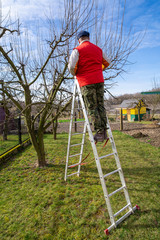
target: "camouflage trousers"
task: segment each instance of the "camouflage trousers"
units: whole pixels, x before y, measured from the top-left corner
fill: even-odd
[[[84,86],[81,87],[81,92],[84,100],[85,106],[88,112],[88,113],[91,117],[92,121],[94,125],[94,129],[97,131],[100,131],[106,128],[107,119],[106,118],[106,111],[104,107],[104,83],[95,83],[97,84],[93,84]]]

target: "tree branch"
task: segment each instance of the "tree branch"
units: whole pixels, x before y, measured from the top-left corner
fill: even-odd
[[[44,126],[44,130],[45,130],[51,125],[52,121],[56,121],[54,120],[58,119],[59,115],[68,107],[72,100],[72,97],[65,105],[56,115],[57,116],[53,116],[55,117],[51,119],[49,123],[46,124],[46,126]]]
[[[24,86],[23,81],[19,72],[17,68],[11,59],[7,54],[4,49],[0,46],[0,51],[11,67],[16,74],[18,78],[21,85],[22,86]]]

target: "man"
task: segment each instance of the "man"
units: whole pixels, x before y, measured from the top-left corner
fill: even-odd
[[[103,142],[105,138],[107,140],[106,125],[107,121],[106,116],[106,112],[104,106],[104,80],[102,71],[110,65],[110,61],[99,47],[93,44],[89,40],[89,32],[85,31],[78,32],[77,38],[80,45],[74,49],[70,57],[68,67],[71,74],[76,77],[79,83],[84,101],[89,114],[91,117],[94,124],[94,129],[96,130],[96,134],[94,136],[94,140],[98,142]]]

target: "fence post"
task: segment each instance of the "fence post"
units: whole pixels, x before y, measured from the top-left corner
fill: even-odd
[[[122,109],[121,107],[120,114],[120,129],[122,132],[123,128],[123,118]]]
[[[18,121],[18,132],[19,140],[19,144],[23,143],[22,142],[22,138],[21,127],[21,116],[19,114]]]
[[[77,122],[77,115],[75,111],[75,132],[77,132],[77,125],[76,120]]]
[[[80,119],[81,118],[80,115],[80,101],[78,96],[78,118]]]

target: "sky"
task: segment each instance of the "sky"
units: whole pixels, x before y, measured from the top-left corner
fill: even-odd
[[[111,93],[116,96],[127,93],[135,93],[143,91],[150,91],[154,86],[153,82],[154,78],[160,86],[160,13],[160,0],[126,0],[125,18],[124,25],[124,31],[129,29],[131,25],[134,30],[135,35],[141,33],[145,33],[141,43],[136,51],[131,54],[128,60],[134,64],[127,66],[127,73],[124,74],[116,79],[117,84],[111,89]],[[50,6],[57,10],[57,15],[61,10],[61,0],[57,1],[58,0],[0,0],[2,7],[2,16],[4,16],[9,12],[13,20],[19,17],[22,24],[22,29],[26,27],[28,28],[33,39],[35,38],[34,25],[39,19],[43,20],[45,18],[46,10],[50,8]],[[57,17],[56,12],[54,14],[55,19]],[[101,0],[99,0],[99,2],[104,2]],[[108,5],[110,0],[107,3]],[[45,30],[45,24],[44,27]]]

